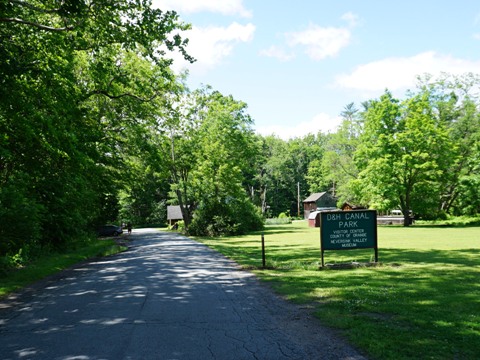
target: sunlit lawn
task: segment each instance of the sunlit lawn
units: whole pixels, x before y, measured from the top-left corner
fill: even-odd
[[[435,227],[378,227],[379,267],[336,270],[319,270],[320,260],[319,228],[309,228],[306,222],[297,222],[290,225],[270,226],[265,230],[267,268],[262,271],[261,244],[261,233],[237,238],[197,239],[215,248],[254,272],[263,280],[268,281],[276,291],[292,301],[310,305],[315,314],[327,325],[344,330],[345,337],[372,358],[385,359],[480,359],[480,227],[447,228]],[[373,250],[325,251],[325,263],[369,262],[374,259]]]

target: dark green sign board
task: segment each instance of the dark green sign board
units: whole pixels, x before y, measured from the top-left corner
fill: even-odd
[[[352,211],[342,211],[322,212],[320,215],[320,229],[322,257],[322,267],[323,265],[323,254],[324,250],[345,250],[375,248],[375,261],[378,262],[377,233],[377,214],[375,210],[354,210]]]

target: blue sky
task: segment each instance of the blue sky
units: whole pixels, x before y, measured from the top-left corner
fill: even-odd
[[[307,0],[153,0],[154,5],[162,9],[175,9],[184,21],[192,24],[193,29],[184,35],[191,40],[187,51],[199,60],[191,66],[174,57],[176,71],[186,66],[189,72],[188,83],[193,90],[206,83],[222,93],[248,103],[248,113],[254,118],[256,131],[265,135],[275,134],[285,139],[310,133],[334,131],[340,121],[339,114],[348,103],[354,102],[359,105],[362,101],[379,97],[387,87],[399,98],[405,97],[406,90],[415,88],[416,76],[426,73],[437,75],[442,72],[461,74],[469,72],[480,73],[480,3],[476,0],[404,0],[400,1],[372,0],[345,0],[341,1]]]

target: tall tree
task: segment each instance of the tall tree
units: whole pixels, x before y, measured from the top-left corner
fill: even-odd
[[[246,176],[250,171],[250,160],[255,157],[256,149],[251,117],[246,113],[246,104],[206,87],[193,92],[181,91],[178,98],[172,98],[171,111],[161,122],[160,130],[157,140],[159,159],[170,171],[172,183],[171,188],[174,195],[172,201],[180,205],[187,232],[194,234],[206,234],[215,235],[227,233],[242,233],[250,229],[256,229],[263,224],[248,195]]]
[[[379,100],[371,102],[370,106],[364,115],[365,123],[365,130],[362,136],[362,143],[357,152],[358,160],[358,165],[361,170],[356,185],[362,189],[361,197],[365,202],[380,210],[386,210],[395,206],[399,205],[404,215],[404,225],[408,227],[410,210],[426,211],[425,206],[431,206],[425,199],[438,199],[439,196],[436,185],[447,170],[449,165],[449,153],[454,147],[449,138],[448,131],[443,124],[434,114],[427,94],[414,96],[401,103],[387,91]]]
[[[359,116],[359,110],[355,107],[354,103],[349,103],[341,113],[342,119],[342,123],[336,132],[329,135],[326,145],[325,154],[321,162],[316,163],[312,163],[308,173],[318,173],[316,179],[323,182],[317,183],[311,180],[311,185],[314,186],[316,191],[324,191],[332,188],[332,194],[339,198],[341,202],[352,202],[356,203],[360,200],[355,197],[354,191],[350,188],[352,180],[356,178],[359,172],[354,160],[354,155],[359,144],[359,139],[362,129],[361,120]]]
[[[462,214],[466,208],[470,215],[473,207],[468,207],[462,198],[465,194],[473,204],[479,201],[470,196],[475,193],[475,189],[469,189],[469,183],[474,187],[477,170],[480,165],[478,155],[480,151],[480,114],[478,89],[480,82],[480,75],[466,74],[459,76],[446,74],[435,80],[428,76],[419,79],[419,91],[429,94],[430,100],[440,119],[450,131],[449,133],[451,140],[457,147],[449,155],[452,159],[450,170],[442,178],[438,185],[441,193],[441,198],[438,205],[439,210],[449,213]]]
[[[263,150],[263,156],[266,160],[262,167],[261,189],[264,204],[263,208],[267,211],[264,213],[268,216],[277,216],[281,213],[290,211],[292,201],[291,194],[294,186],[294,179],[293,170],[290,166],[289,159],[288,145],[286,141],[272,135],[264,138],[262,150]]]
[[[246,104],[235,100],[230,96],[225,96],[217,92],[203,91],[199,93],[203,108],[201,112],[202,123],[199,129],[200,137],[200,153],[197,166],[194,170],[195,181],[194,186],[199,203],[192,224],[197,232],[213,234],[228,233],[240,233],[261,228],[262,221],[250,200],[244,186],[250,158],[255,156],[255,149],[252,125],[253,121],[246,112]]]
[[[8,0],[0,4],[0,182],[0,201],[4,210],[0,213],[3,222],[6,216],[18,219],[10,222],[17,225],[0,230],[2,238],[17,239],[15,233],[21,230],[22,238],[33,244],[40,242],[61,245],[78,236],[79,231],[86,230],[102,217],[101,211],[109,208],[121,185],[119,166],[120,154],[128,148],[122,135],[140,133],[153,109],[144,104],[161,95],[167,80],[173,78],[167,67],[172,62],[165,57],[165,50],[177,48],[184,53],[186,42],[175,33],[188,27],[178,20],[177,14],[152,8],[150,1],[35,1]],[[16,252],[23,244],[14,239],[2,252]],[[142,70],[151,67],[157,69],[144,74]],[[135,67],[148,62],[150,66]],[[28,216],[29,222],[21,221]]]
[[[324,157],[327,136],[320,132],[315,135],[310,133],[302,137],[292,139],[288,141],[288,166],[293,172],[293,182],[288,185],[290,196],[292,203],[290,210],[291,215],[296,215],[300,216],[300,212],[303,205],[302,200],[307,197],[312,189],[309,189],[308,182],[309,171],[312,163],[320,163]],[[300,204],[297,203],[299,200]]]

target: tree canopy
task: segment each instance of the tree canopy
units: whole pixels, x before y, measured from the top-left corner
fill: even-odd
[[[5,239],[0,248],[1,253],[14,252],[23,247],[44,244],[63,246],[96,224],[117,219],[118,192],[128,175],[123,166],[128,157],[142,150],[138,143],[156,112],[156,100],[169,90],[176,80],[169,68],[171,61],[165,56],[167,51],[178,49],[188,60],[192,60],[185,51],[186,42],[178,33],[189,26],[180,22],[175,12],[165,12],[152,8],[150,1],[17,1],[13,0],[0,3],[0,197],[2,222],[10,225],[0,228],[0,236]]]

